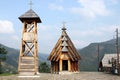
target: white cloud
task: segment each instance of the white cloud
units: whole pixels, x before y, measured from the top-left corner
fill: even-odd
[[[75,7],[71,8],[71,11],[76,14],[79,14],[85,17],[92,18],[96,18],[96,16],[99,16],[97,15],[102,16],[106,16],[110,14],[110,12],[111,11],[107,10],[104,0],[91,0],[93,1],[89,0],[78,0],[78,3],[81,4],[79,5],[83,7]]]
[[[14,32],[13,23],[9,21],[5,20],[0,20],[0,33],[13,33]]]
[[[90,43],[85,41],[79,40],[72,40],[73,43],[77,49],[83,48],[83,47],[88,45]]]
[[[105,33],[106,31],[106,33],[115,32],[116,28],[120,28],[120,27],[115,25],[112,25],[108,26],[100,27],[99,30]]]
[[[46,31],[49,26],[48,25],[44,25],[42,24],[38,26],[38,30],[41,30]]]
[[[57,29],[58,27],[55,26],[57,25],[51,25],[47,24],[49,25],[42,24],[38,26],[38,41],[40,48],[39,46],[40,51],[44,52],[42,53],[46,52],[44,53],[50,53],[50,52],[53,48],[56,42],[60,35]],[[42,48],[41,46],[42,44]],[[60,30],[59,29],[59,31],[60,31]]]
[[[20,40],[19,36],[15,35],[14,35],[11,37],[15,40]]]
[[[80,48],[82,48],[88,45],[93,42],[99,42],[108,40],[114,37],[115,37],[115,32],[116,28],[120,29],[120,27],[115,25],[110,25],[106,26],[100,26],[92,28],[90,28],[86,30],[87,29],[83,30],[71,30],[69,33],[71,34],[68,34],[71,38],[75,46],[75,47],[79,49]]]
[[[92,37],[90,36],[95,37],[101,37],[105,36],[110,35],[112,36],[114,33],[117,27],[118,28],[120,29],[120,27],[115,25],[109,25],[107,26],[103,26],[95,27],[91,29],[83,30],[74,30],[70,31],[70,34],[75,36],[78,37]]]
[[[63,2],[65,0],[56,0],[56,2]]]
[[[78,36],[83,37],[96,36],[100,36],[104,34],[100,31],[92,29],[88,29],[90,30],[84,30],[80,31],[76,30],[75,31],[71,31],[71,34],[74,35]]]
[[[62,11],[63,10],[63,6],[52,3],[51,4],[50,3],[48,7],[51,9],[54,10]]]
[[[110,1],[111,4],[117,4],[118,2],[118,0],[107,0]]]

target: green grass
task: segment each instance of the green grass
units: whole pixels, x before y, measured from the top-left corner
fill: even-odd
[[[10,76],[15,74],[6,73],[2,73],[4,74],[0,74],[0,76]]]

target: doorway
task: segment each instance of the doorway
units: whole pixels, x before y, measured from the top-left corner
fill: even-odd
[[[62,69],[64,70],[68,70],[68,60],[63,60],[62,63]]]

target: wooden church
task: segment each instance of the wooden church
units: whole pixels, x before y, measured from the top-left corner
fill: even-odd
[[[25,13],[19,17],[19,18],[23,24],[22,36],[21,43],[19,58],[18,69],[18,73],[22,75],[32,75],[37,74],[38,70],[38,47],[37,32],[37,23],[41,23],[41,20],[37,14],[31,9],[29,10]]]
[[[64,71],[72,72],[76,72],[79,71],[79,61],[81,58],[75,47],[72,42],[68,35],[67,35],[65,26],[63,23],[62,34],[58,40],[58,41],[52,51],[48,57],[48,60],[52,61],[51,62],[51,73],[58,73]]]

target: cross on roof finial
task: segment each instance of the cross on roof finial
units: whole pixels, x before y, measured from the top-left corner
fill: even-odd
[[[66,30],[65,26],[66,22],[63,21],[63,26],[62,30]]]
[[[32,6],[33,4],[31,0],[29,4],[30,5],[30,9],[32,9]]]
[[[63,21],[63,27],[65,27],[66,22]]]

